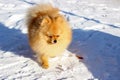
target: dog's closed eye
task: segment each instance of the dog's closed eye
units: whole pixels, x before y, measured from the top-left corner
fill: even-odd
[[[56,35],[56,37],[61,37],[58,35]]]
[[[52,36],[47,36],[50,38],[52,38]]]
[[[52,36],[47,36],[50,38],[55,37],[59,38],[57,37],[61,37],[59,35],[56,35]]]

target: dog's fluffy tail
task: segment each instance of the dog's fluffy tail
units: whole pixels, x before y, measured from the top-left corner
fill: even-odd
[[[48,15],[54,15],[58,13],[59,11],[59,9],[54,7],[50,4],[49,3],[47,4],[39,4],[34,6],[29,9],[28,10],[26,18],[27,16],[27,21],[26,19],[27,22],[25,23],[29,24],[31,20],[37,17],[39,16],[37,15],[41,16],[39,15],[43,16]]]

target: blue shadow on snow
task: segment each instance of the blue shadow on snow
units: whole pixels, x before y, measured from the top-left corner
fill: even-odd
[[[11,29],[10,29],[1,23],[0,24],[0,50],[4,51],[3,55],[4,53],[5,55],[7,51],[12,52],[17,55],[20,56],[22,56],[33,59],[33,56],[32,51],[29,46],[27,36],[26,34],[21,33],[21,31],[13,28]]]
[[[120,74],[119,76],[120,72],[120,37],[115,36],[110,34],[98,31],[90,30],[87,31],[79,29],[74,29],[73,32],[73,39],[71,44],[69,48],[67,49],[71,52],[81,56],[84,57],[83,61],[82,61],[86,66],[88,69],[93,75],[93,76],[99,80],[120,80]]]

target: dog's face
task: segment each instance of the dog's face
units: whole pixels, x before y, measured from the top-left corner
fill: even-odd
[[[51,17],[53,18],[47,16],[47,17],[44,18],[40,23],[40,27],[44,27],[41,29],[45,29],[43,30],[44,32],[45,37],[46,35],[46,40],[48,44],[54,44],[59,43],[62,32],[61,25],[62,27],[62,22],[63,22],[61,17],[59,16],[55,17]]]
[[[47,42],[51,44],[55,44],[59,42],[61,35],[62,34],[60,29],[58,27],[60,26],[51,25],[48,29],[46,37],[47,36],[48,37],[48,41]]]
[[[47,32],[48,42],[50,44],[54,44],[59,43],[62,33],[62,32],[61,28],[62,24],[58,19],[53,19],[50,24],[46,25],[48,26]]]
[[[53,44],[58,43],[58,42],[60,35],[49,35],[48,38],[49,38],[47,42],[51,44]]]

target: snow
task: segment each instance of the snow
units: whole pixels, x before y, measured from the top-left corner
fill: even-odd
[[[33,0],[1,0],[0,3],[0,80],[120,80],[120,5],[119,7],[120,1],[118,0],[65,0]],[[50,64],[50,68],[48,69],[44,69],[40,66],[37,64],[35,56],[31,50],[28,43],[27,32],[27,28],[25,24],[25,17],[27,9],[32,6],[39,3],[50,3],[59,8],[60,8],[60,13],[64,15],[69,22],[73,31],[73,39],[71,44],[68,49],[69,50],[65,50],[64,54],[61,56],[56,57],[49,60]],[[76,54],[84,57],[84,59],[82,60],[78,60],[75,56],[74,54]]]

